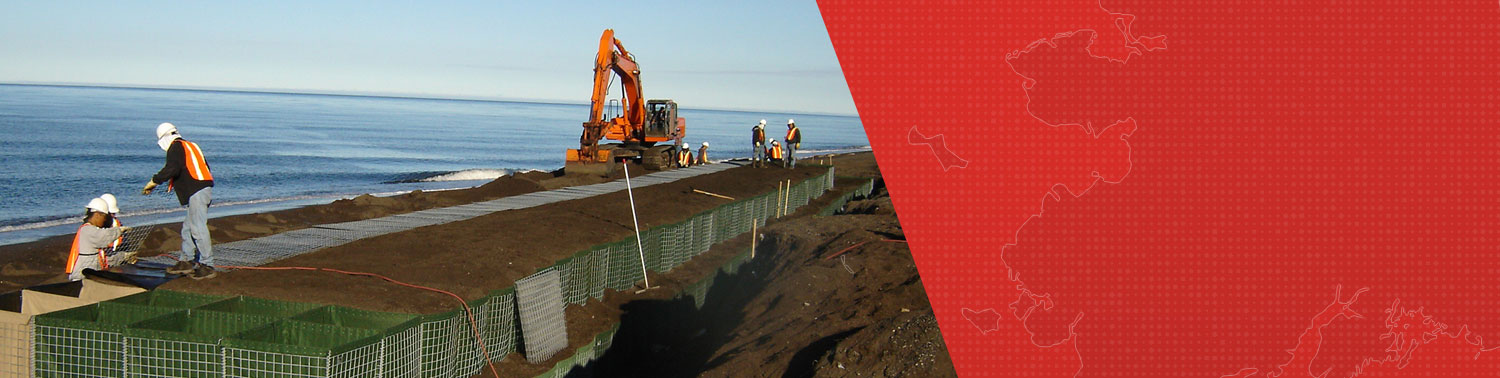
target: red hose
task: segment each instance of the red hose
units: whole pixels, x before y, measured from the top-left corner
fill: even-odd
[[[488,352],[471,309],[461,297],[449,291],[402,282],[382,275],[371,273],[346,271],[329,268],[301,267],[257,267],[235,266],[218,266],[227,269],[258,270],[291,270],[314,271],[324,271],[357,276],[373,277],[402,286],[441,293],[455,298],[463,307],[474,332],[475,337],[485,358],[485,363],[496,377],[500,376],[491,362],[492,358]]]

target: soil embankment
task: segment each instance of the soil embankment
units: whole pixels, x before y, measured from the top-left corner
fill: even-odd
[[[845,214],[826,217],[794,216],[766,227],[756,257],[733,273],[716,278],[701,309],[688,297],[634,300],[621,305],[621,327],[608,354],[573,376],[647,377],[664,376],[763,376],[778,377],[837,376],[912,377],[955,376],[955,372],[910,253],[904,243],[887,241],[905,239],[887,196],[879,189],[870,199],[848,203]],[[827,257],[848,249],[838,257]]]

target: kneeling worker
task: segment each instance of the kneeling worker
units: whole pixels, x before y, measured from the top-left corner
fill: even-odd
[[[138,250],[121,253],[120,250],[124,241],[124,237],[122,236],[111,243],[105,250],[105,259],[101,261],[103,269],[108,269],[112,266],[117,266],[128,263],[135,263]],[[116,197],[108,192],[98,197],[105,202],[108,208],[109,216],[109,227],[114,228],[124,227],[119,218],[119,212],[118,201]]]
[[[108,206],[103,199],[96,198],[87,203],[84,224],[80,226],[70,249],[66,270],[69,281],[78,281],[84,278],[83,269],[103,270],[100,257],[101,252],[121,236],[123,232],[128,231],[128,227],[116,227],[108,228],[109,217]]]
[[[679,168],[685,168],[691,166],[693,162],[692,155],[689,148],[681,148],[678,153],[678,157],[677,164]]]
[[[767,155],[772,163],[784,163],[783,150],[778,141],[773,139]]]
[[[703,142],[703,143],[698,151],[697,164],[701,165],[705,164],[709,164],[707,154],[709,146],[709,142]]]

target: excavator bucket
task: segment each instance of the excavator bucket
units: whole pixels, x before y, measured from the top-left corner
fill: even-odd
[[[613,161],[610,149],[599,149],[598,154],[599,160],[588,160],[580,159],[579,149],[568,149],[564,170],[565,174],[581,174],[607,176],[611,174],[618,169],[619,163]]]

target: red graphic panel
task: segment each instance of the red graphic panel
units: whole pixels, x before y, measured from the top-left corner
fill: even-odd
[[[1498,376],[1500,319],[1500,66],[1500,2],[1278,2],[1052,1],[1028,3],[822,1],[820,8],[960,375],[968,376],[1149,377],[1277,377]]]

